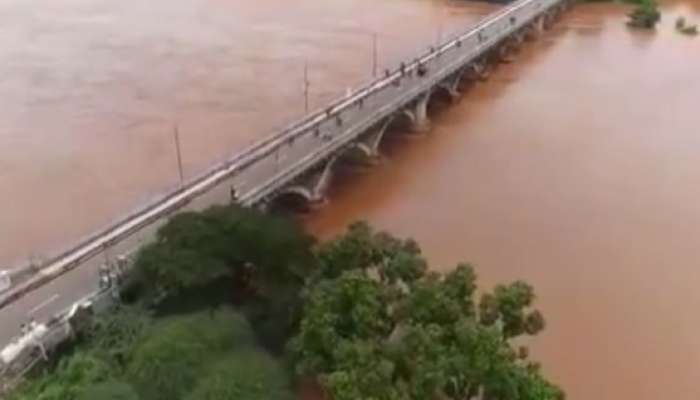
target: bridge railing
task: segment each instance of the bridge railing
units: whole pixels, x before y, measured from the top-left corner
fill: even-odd
[[[350,94],[307,116],[278,133],[265,138],[224,162],[216,165],[165,196],[130,214],[108,227],[89,236],[74,246],[44,262],[36,276],[0,294],[0,307],[4,307],[33,289],[78,266],[96,267],[110,256],[131,254],[139,247],[153,238],[158,228],[176,211],[203,209],[210,205],[227,203],[231,197],[231,188],[235,187],[240,201],[246,205],[252,205],[263,200],[284,185],[296,178],[307,169],[347,144],[376,122],[396,111],[440,81],[531,21],[547,9],[556,5],[563,0],[520,0],[512,5],[492,14],[468,31],[433,48],[413,60],[387,72],[385,76],[368,83]],[[421,66],[427,68],[428,73],[419,78],[417,70]]]
[[[524,0],[492,15],[465,33],[429,51],[421,56],[389,73],[386,77],[375,81],[329,107],[325,113],[312,119],[281,139],[287,141],[256,155],[256,165],[252,168],[266,166],[261,160],[267,157],[283,158],[287,161],[283,166],[276,165],[277,173],[255,173],[247,170],[238,175],[237,187],[244,186],[246,182],[255,181],[255,187],[244,191],[243,201],[250,205],[256,203],[291,181],[315,164],[333,154],[353,140],[371,126],[395,112],[420,95],[428,91],[438,83],[482,54],[514,32],[522,28],[543,11],[561,2],[557,0]],[[268,160],[267,170],[271,169],[269,164],[279,164],[278,160]],[[419,76],[416,71],[420,68],[427,72]],[[247,174],[253,175],[254,179],[246,178]],[[301,154],[294,154],[298,149],[302,149]]]

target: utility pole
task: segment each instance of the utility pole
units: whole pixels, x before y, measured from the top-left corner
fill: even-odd
[[[103,245],[103,253],[106,265],[110,265],[111,263],[111,259],[109,249],[110,251],[109,243]]]
[[[304,99],[305,113],[308,113],[309,107],[309,89],[310,83],[308,79],[308,64],[309,63],[305,62],[304,67],[304,77],[303,75],[304,80],[303,84],[304,94]]]
[[[438,22],[437,43],[438,47],[442,44],[443,30],[443,25],[444,15],[445,13],[443,9],[439,9],[438,12]]]
[[[184,182],[183,168],[182,165],[181,152],[179,136],[179,130],[177,124],[176,124],[173,131],[175,147],[176,151],[177,160],[180,182],[181,186]]]
[[[280,156],[279,152],[280,152],[279,146],[275,151],[275,172],[277,172],[279,171],[280,161]]]
[[[377,72],[377,34],[375,31],[372,35],[372,76],[376,78]]]

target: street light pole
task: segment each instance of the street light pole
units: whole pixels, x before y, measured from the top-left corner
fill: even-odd
[[[373,56],[372,63],[372,76],[376,78],[377,72],[377,34],[375,31],[372,35],[372,58]]]
[[[179,130],[177,124],[176,124],[173,131],[175,147],[176,151],[177,160],[179,176],[181,186],[184,182],[184,179],[182,163],[180,143],[179,136]]]
[[[310,84],[308,78],[308,64],[309,63],[305,62],[304,67],[304,75],[303,77],[304,81],[303,86],[304,84],[303,90],[304,88],[304,101],[305,113],[308,113],[309,107],[309,86]]]
[[[443,23],[445,18],[445,12],[443,9],[439,9],[438,12],[438,22],[437,43],[438,47],[442,44],[443,36]]]

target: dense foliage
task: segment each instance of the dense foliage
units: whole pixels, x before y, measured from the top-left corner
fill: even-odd
[[[90,340],[62,360],[57,367],[32,381],[16,393],[13,400],[127,400],[218,399],[222,400],[259,399],[286,400],[292,398],[288,374],[281,364],[256,345],[254,333],[244,316],[229,309],[223,309],[213,312],[205,311],[179,316],[154,319],[142,316],[134,317],[135,309],[125,309],[96,321]],[[138,319],[138,323],[117,324],[132,318]],[[228,387],[230,391],[220,391],[221,386]],[[116,344],[115,348],[107,347],[108,343]]]
[[[563,398],[562,392],[543,378],[536,363],[527,360],[527,349],[514,347],[511,340],[524,335],[534,335],[544,328],[544,320],[540,313],[530,308],[534,299],[533,288],[522,282],[499,286],[476,301],[476,277],[471,266],[462,263],[445,275],[427,271],[427,266],[415,242],[399,240],[387,234],[374,232],[365,224],[354,224],[345,236],[324,245],[319,251],[320,267],[306,289],[303,317],[298,335],[291,341],[290,348],[300,374],[316,376],[334,400],[374,399],[378,400],[419,399],[447,399],[542,400]]]
[[[628,25],[639,28],[653,29],[660,20],[661,16],[656,0],[635,0],[632,2],[636,4],[636,6],[632,12],[628,15],[629,17]]]
[[[146,299],[182,299],[190,303],[197,300],[184,294],[192,294],[196,297],[211,295],[209,286],[213,282],[223,279],[231,283],[226,290],[230,299],[245,307],[245,311],[265,345],[276,350],[283,348],[284,342],[295,327],[300,305],[298,295],[304,283],[305,278],[314,267],[315,259],[313,252],[314,239],[292,220],[261,213],[251,209],[230,206],[210,208],[200,213],[188,212],[175,215],[170,222],[158,231],[156,241],[142,249],[135,266],[135,280]]]
[[[446,274],[431,273],[417,243],[374,231],[364,223],[353,224],[345,235],[314,248],[314,240],[293,222],[237,207],[214,207],[203,212],[178,214],[158,232],[156,241],[140,251],[131,280],[132,302],[86,325],[74,349],[56,365],[27,383],[11,400],[78,400],[97,399],[120,400],[289,400],[294,398],[290,388],[291,371],[269,349],[288,341],[288,355],[298,376],[318,380],[333,400],[408,400],[413,399],[556,400],[563,396],[561,391],[542,377],[537,364],[529,360],[527,349],[513,345],[515,339],[538,333],[545,327],[542,315],[532,308],[534,290],[522,281],[500,286],[478,297],[474,268],[462,263]]]
[[[176,215],[158,231],[156,241],[143,249],[137,259],[135,271],[140,275],[138,280],[145,285],[151,296],[175,296],[181,291],[206,285],[214,280],[225,277],[242,286],[240,290],[252,290],[265,297],[272,297],[281,288],[300,288],[313,263],[314,258],[312,248],[314,241],[299,225],[290,220],[263,214],[251,209],[231,207],[212,207],[200,213],[187,212]]]

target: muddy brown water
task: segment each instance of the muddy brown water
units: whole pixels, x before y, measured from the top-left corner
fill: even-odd
[[[700,40],[678,35],[672,28],[677,14],[700,22],[700,2],[678,1],[664,4],[664,20],[656,33],[631,32],[624,27],[624,7],[607,5],[580,5],[540,41],[528,44],[514,63],[500,66],[489,81],[470,88],[460,102],[432,116],[433,128],[429,134],[409,139],[398,132],[386,142],[383,161],[369,172],[345,177],[334,185],[329,204],[305,218],[310,229],[327,238],[355,219],[366,219],[380,227],[418,239],[435,268],[449,268],[461,259],[475,263],[483,286],[522,278],[534,284],[549,327],[533,342],[534,356],[543,362],[546,373],[563,386],[571,399],[697,399],[700,395],[700,267],[700,161]],[[0,104],[0,263],[59,247],[107,222],[178,180],[171,131],[176,122],[181,132],[186,174],[192,174],[297,116],[304,109],[301,94],[303,63],[309,62],[312,104],[318,106],[371,75],[371,33],[379,34],[380,66],[390,65],[494,10],[495,5],[421,0],[302,0],[295,2],[204,1],[121,3],[102,0],[1,0],[0,5]]]

